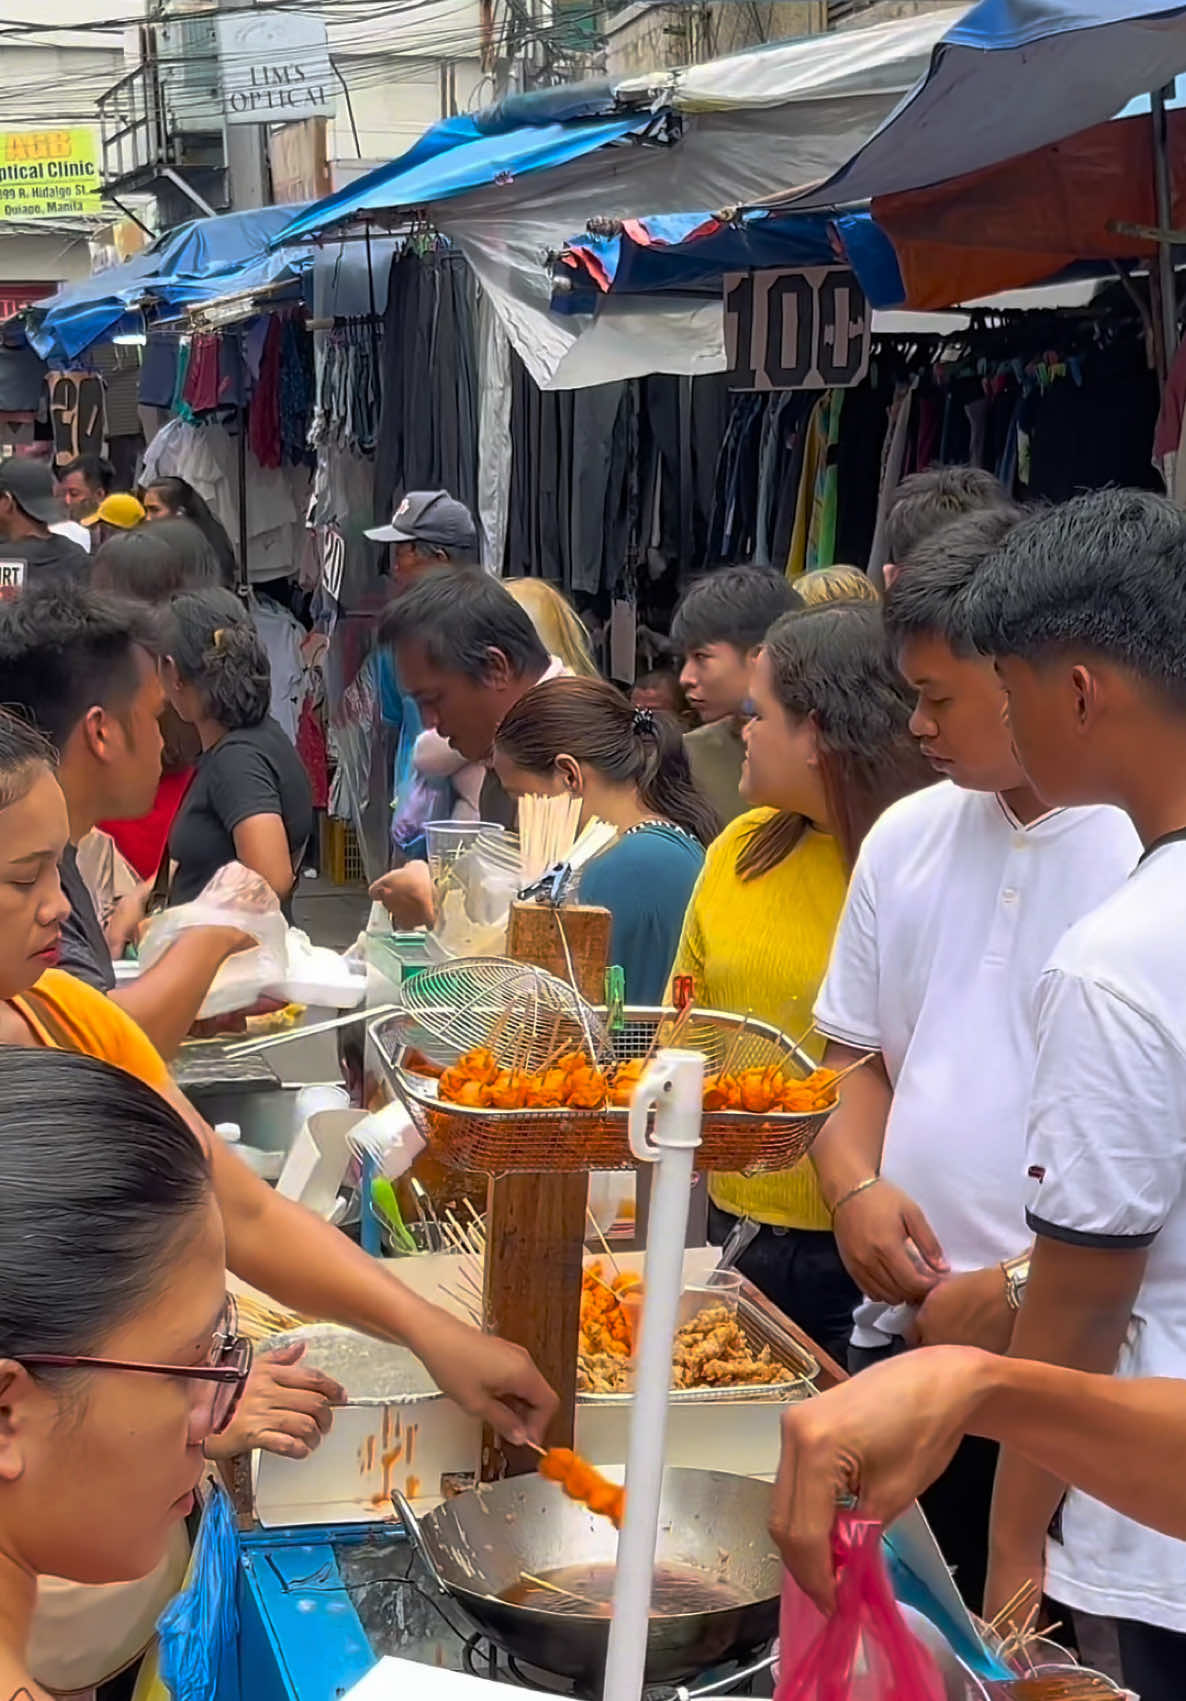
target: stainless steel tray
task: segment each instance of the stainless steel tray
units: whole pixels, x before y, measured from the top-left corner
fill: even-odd
[[[738,1307],[738,1321],[748,1341],[757,1350],[769,1346],[773,1359],[796,1375],[796,1382],[699,1389],[671,1389],[669,1399],[671,1406],[691,1406],[760,1401],[786,1403],[813,1397],[817,1391],[815,1384],[820,1372],[819,1364],[786,1329],[781,1315],[750,1282],[743,1285]],[[577,1393],[577,1403],[600,1407],[628,1407],[635,1397],[631,1391],[609,1394]]]

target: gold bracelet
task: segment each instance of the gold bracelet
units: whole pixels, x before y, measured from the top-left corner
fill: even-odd
[[[878,1173],[862,1180],[842,1195],[831,1208],[831,1215],[834,1221],[837,1214],[844,1205],[879,1182],[881,1178]]]

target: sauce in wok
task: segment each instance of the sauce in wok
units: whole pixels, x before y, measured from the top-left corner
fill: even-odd
[[[615,1567],[610,1563],[572,1565],[539,1573],[541,1581],[552,1585],[551,1589],[522,1577],[498,1596],[504,1602],[564,1616],[611,1618]],[[656,1565],[650,1616],[661,1618],[729,1610],[745,1604],[746,1597],[716,1576],[691,1566],[668,1563]],[[555,1590],[573,1591],[566,1595]]]

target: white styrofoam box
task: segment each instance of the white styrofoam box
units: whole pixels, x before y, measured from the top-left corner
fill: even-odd
[[[501,1695],[504,1685],[449,1669],[386,1656],[356,1685],[343,1697],[343,1701],[493,1701]],[[524,1689],[522,1693],[529,1695],[547,1693]]]
[[[476,1472],[480,1456],[481,1426],[443,1394],[432,1394],[432,1384],[422,1370],[414,1399],[340,1407],[330,1433],[309,1459],[298,1461],[257,1454],[254,1470],[256,1515],[266,1527],[333,1522],[380,1522],[394,1517],[388,1495],[397,1486],[419,1510],[430,1510],[441,1499],[441,1475]],[[723,1456],[736,1473],[772,1478],[777,1469],[779,1446],[778,1402],[743,1401],[671,1407],[666,1462],[672,1466],[719,1469]],[[578,1402],[575,1439],[578,1450],[600,1467],[620,1465],[627,1457],[630,1406],[604,1407]],[[459,1290],[456,1254],[434,1254],[385,1262],[385,1266],[417,1293],[459,1316],[463,1312],[440,1285]],[[715,1248],[694,1248],[684,1256],[685,1281],[700,1282],[718,1260]],[[644,1252],[614,1254],[622,1270],[642,1270]],[[411,1463],[406,1458],[406,1437],[415,1429]],[[341,1330],[342,1339],[363,1340],[352,1331]],[[390,1353],[408,1359],[405,1349],[392,1347]],[[316,1347],[310,1346],[309,1362],[318,1363]],[[368,1353],[387,1350],[369,1343]]]

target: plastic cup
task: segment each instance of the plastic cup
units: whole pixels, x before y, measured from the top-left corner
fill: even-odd
[[[503,836],[504,830],[499,824],[486,822],[465,822],[447,820],[427,822],[424,828],[429,869],[434,882],[482,835]]]

